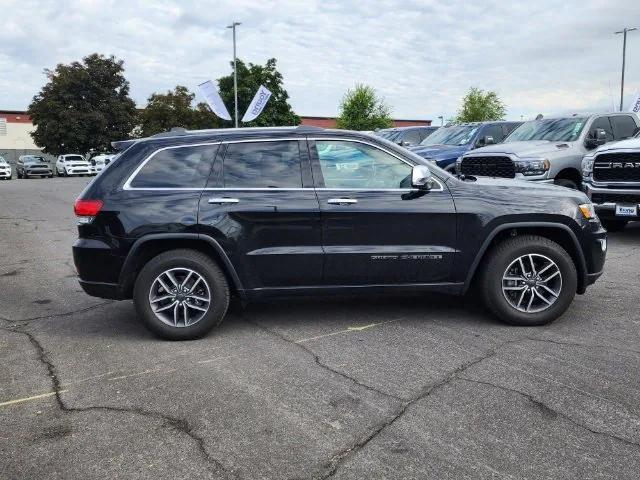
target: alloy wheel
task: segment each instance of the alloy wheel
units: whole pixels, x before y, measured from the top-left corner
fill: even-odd
[[[189,327],[199,322],[209,310],[211,303],[211,292],[209,286],[204,277],[192,269],[184,268],[173,268],[160,273],[152,283],[149,294],[149,301],[151,309],[159,320],[172,327]]]
[[[512,307],[521,312],[528,313],[537,313],[548,309],[557,301],[562,289],[562,276],[559,266],[547,256],[536,254],[527,254],[519,257],[509,264],[502,277],[502,291],[505,298]]]

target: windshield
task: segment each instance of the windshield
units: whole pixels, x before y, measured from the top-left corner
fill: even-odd
[[[459,126],[441,127],[422,141],[419,145],[464,145],[470,142],[478,128],[478,126]]]
[[[84,161],[84,159],[82,156],[78,155],[67,155],[66,157],[65,155],[65,160],[70,161],[68,160],[77,161]]]
[[[47,161],[44,157],[38,156],[27,156],[29,157],[24,157],[24,163],[46,163]]]
[[[583,117],[571,117],[573,118],[553,119],[547,119],[530,121],[523,124],[512,132],[504,141],[506,143],[521,141],[539,140],[558,141],[576,141],[582,131],[587,119]]]
[[[7,163],[5,159],[4,158],[0,156],[0,164],[5,164]]]

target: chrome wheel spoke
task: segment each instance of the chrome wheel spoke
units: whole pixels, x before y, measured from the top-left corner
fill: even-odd
[[[154,310],[155,313],[158,313],[167,310],[177,304],[177,302],[175,301],[169,304]]]
[[[554,272],[545,279],[542,279],[543,284],[544,283],[546,283],[550,280],[554,278],[561,273],[559,272],[561,271],[557,270]]]
[[[171,271],[166,271],[168,272],[165,272],[166,277],[168,278],[175,288],[176,288],[180,285]]]
[[[186,303],[183,303],[182,305],[183,309],[184,321],[185,326],[188,326],[189,324],[189,317],[188,308]]]
[[[161,276],[159,276],[156,280],[162,287],[163,288],[165,292],[170,293],[172,289],[162,280]]]
[[[203,302],[209,302],[211,298],[199,296],[197,295],[191,294],[187,296],[189,297],[188,298],[196,300]]]
[[[536,253],[528,253],[515,258],[505,269],[502,279],[502,290],[505,300],[516,310],[526,313],[538,313],[550,308],[558,299],[562,290],[562,276],[559,266],[550,258],[544,255]]]
[[[176,301],[175,306],[173,312],[173,316],[174,326],[178,327],[179,311],[180,303]]]
[[[209,309],[193,304],[188,304],[189,308],[190,308],[201,311],[205,312]]]

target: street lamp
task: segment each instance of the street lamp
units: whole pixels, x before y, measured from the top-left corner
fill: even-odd
[[[234,21],[232,24],[226,27],[232,29],[233,33],[233,52],[234,74],[234,103],[235,117],[234,115],[235,123],[235,127],[238,128],[238,107],[237,84],[237,79],[236,56],[236,27],[242,24]]]
[[[613,33],[618,34],[623,34],[623,42],[622,65],[621,85],[620,106],[620,111],[624,110],[623,109],[623,105],[624,83],[625,67],[626,47],[627,32],[636,30],[636,28],[629,28],[625,27],[624,29]]]

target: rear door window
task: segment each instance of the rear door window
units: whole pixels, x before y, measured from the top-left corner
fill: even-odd
[[[223,170],[224,188],[302,188],[302,176],[299,145],[298,141],[291,141],[275,141],[232,143],[228,144],[223,164]]]
[[[614,140],[620,140],[632,137],[636,130],[637,126],[632,116],[626,115],[617,115],[609,117],[613,128]]]
[[[157,151],[144,165],[131,181],[130,186],[134,188],[204,188],[218,145],[171,147]]]

